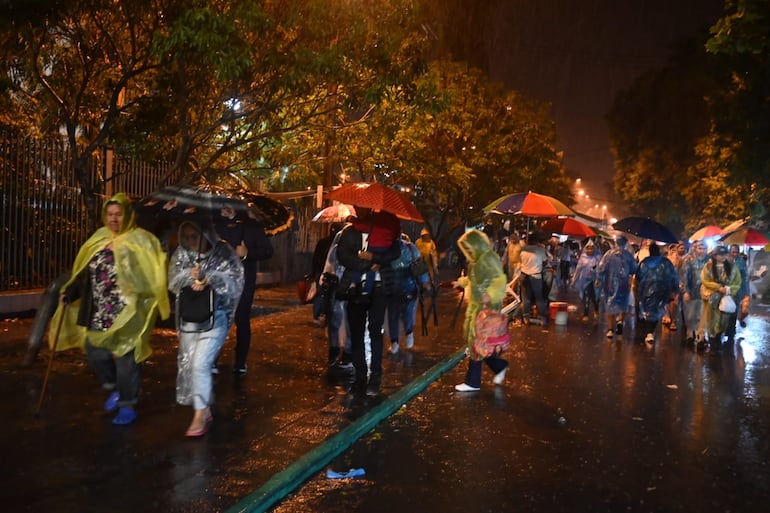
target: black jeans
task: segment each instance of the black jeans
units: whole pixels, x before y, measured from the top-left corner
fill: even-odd
[[[251,342],[251,312],[256,285],[256,275],[252,277],[246,276],[243,291],[234,315],[234,322],[236,329],[235,366],[236,369],[243,368],[246,364]]]
[[[523,298],[525,314],[531,315],[533,301],[537,306],[538,312],[538,316],[542,318],[548,319],[549,312],[547,310],[547,305],[544,296],[544,284],[540,274],[536,276],[523,275],[522,285],[524,294]]]
[[[85,347],[88,361],[105,390],[111,390],[116,389],[120,395],[119,406],[132,406],[137,403],[140,385],[141,373],[140,365],[134,360],[134,350],[121,357],[115,357],[110,350],[93,346],[87,341]]]
[[[382,330],[387,303],[386,297],[381,287],[375,287],[370,295],[371,299],[367,304],[349,300],[347,304],[348,322],[350,330],[352,353],[352,361],[356,374],[354,387],[361,388],[366,387],[368,370],[370,372],[369,385],[376,386],[381,385],[382,369],[383,339]],[[367,370],[364,341],[367,321],[368,319],[368,331],[371,343],[371,364]]]
[[[480,388],[481,386],[482,362],[487,364],[487,365],[496,375],[508,366],[508,361],[497,356],[491,356],[479,361],[470,360],[464,383],[475,388]]]

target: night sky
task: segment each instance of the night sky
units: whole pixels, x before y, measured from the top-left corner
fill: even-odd
[[[671,46],[680,38],[693,35],[701,28],[711,26],[723,13],[723,0],[495,0],[484,2],[460,0],[457,9],[466,9],[469,15],[454,17],[449,26],[467,36],[455,38],[452,49],[456,57],[463,58],[487,71],[490,77],[530,96],[551,103],[559,137],[558,146],[564,152],[567,171],[574,178],[581,177],[585,186],[597,200],[613,200],[611,188],[613,165],[604,117],[618,92],[630,86],[634,79],[649,69],[663,66],[669,56]]]

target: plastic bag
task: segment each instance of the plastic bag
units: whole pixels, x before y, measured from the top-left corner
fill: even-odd
[[[719,311],[725,313],[731,314],[735,313],[737,309],[736,304],[734,300],[731,295],[725,295],[721,297],[719,304]]]

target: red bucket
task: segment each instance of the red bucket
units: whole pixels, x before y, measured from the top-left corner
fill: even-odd
[[[550,319],[555,321],[558,312],[563,312],[568,313],[568,303],[564,302],[550,302]]]

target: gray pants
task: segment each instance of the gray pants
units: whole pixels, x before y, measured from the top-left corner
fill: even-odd
[[[133,350],[122,357],[115,357],[109,350],[91,345],[87,340],[85,347],[88,361],[105,390],[117,390],[120,396],[118,405],[122,407],[135,405],[138,401],[141,373],[140,365],[136,363]]]
[[[686,333],[689,337],[694,331],[696,335],[703,335],[704,331],[704,327],[702,324],[702,317],[703,301],[699,298],[693,298],[685,306],[685,311]]]

